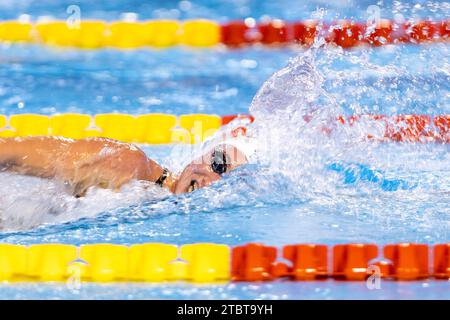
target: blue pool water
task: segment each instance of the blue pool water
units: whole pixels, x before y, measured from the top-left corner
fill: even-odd
[[[450,241],[450,146],[437,144],[380,144],[361,141],[361,133],[378,128],[356,127],[352,131],[340,130],[326,138],[317,134],[317,124],[301,122],[302,115],[314,111],[319,119],[330,119],[339,114],[379,113],[384,114],[416,113],[425,114],[450,114],[449,44],[437,43],[430,45],[356,49],[348,52],[326,47],[310,53],[298,48],[247,48],[242,50],[173,48],[166,50],[143,49],[122,51],[107,49],[92,51],[48,48],[26,45],[3,45],[0,49],[0,114],[80,112],[90,114],[117,112],[136,114],[159,112],[176,114],[197,113],[229,114],[249,112],[249,106],[257,117],[254,130],[261,146],[259,163],[240,168],[212,187],[179,197],[171,196],[152,186],[133,182],[118,193],[106,190],[91,190],[85,198],[75,199],[65,193],[59,183],[0,172],[0,241],[19,244],[50,243],[82,244],[104,242],[127,244],[146,242],[184,243],[211,242],[233,245],[255,242],[278,245],[306,242],[330,244],[353,242],[372,242],[380,244],[403,242],[443,243]],[[289,283],[280,281],[266,284],[238,283],[208,286],[184,284],[110,284],[106,285],[84,284],[79,292],[74,293],[63,284],[0,284],[0,298],[154,298],[269,298],[278,299],[301,298],[356,298],[377,299],[400,298],[450,298],[449,282],[383,283],[381,290],[369,290],[364,283]],[[141,18],[171,17],[180,18],[202,17],[223,20],[252,16],[259,18],[266,15],[288,19],[310,18],[316,7],[327,7],[325,18],[350,17],[364,21],[368,2],[339,1],[332,4],[316,1],[293,5],[293,1],[279,1],[262,4],[258,1],[199,1],[185,2],[157,1],[147,5],[137,1],[110,1],[104,6],[80,2],[83,17],[115,20],[124,12],[138,12]],[[21,2],[5,1],[0,4],[0,19],[14,18],[23,13],[36,17],[42,15],[64,18],[67,5],[62,1]],[[449,6],[444,2],[417,2],[411,4],[386,2],[381,7],[386,18],[398,13],[435,18],[449,17]],[[150,157],[175,171],[181,170],[194,153],[190,146],[182,146],[181,157],[173,157],[175,146],[141,146]],[[284,73],[270,79],[273,89],[265,91],[266,86],[252,103],[252,99],[267,79],[294,58]],[[282,155],[281,160],[271,157],[274,148]]]

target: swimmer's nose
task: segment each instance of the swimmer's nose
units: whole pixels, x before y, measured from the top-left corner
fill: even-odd
[[[206,187],[210,185],[215,181],[220,180],[221,176],[212,171],[211,167],[207,165],[201,164],[192,164],[185,168],[185,169],[179,178],[174,189],[174,193],[179,194],[181,193],[193,191],[194,189]]]

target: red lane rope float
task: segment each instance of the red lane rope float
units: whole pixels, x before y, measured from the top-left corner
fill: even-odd
[[[360,115],[362,116],[339,117],[337,120],[343,124],[348,124],[350,127],[361,121],[378,122],[384,125],[384,134],[377,137],[369,134],[366,138],[384,141],[407,142],[433,142],[450,143],[450,115],[445,115],[432,117],[428,115],[398,115],[394,116],[376,115]]]
[[[294,280],[313,280],[325,278],[328,274],[328,259],[327,246],[315,244],[301,244],[297,245],[288,245],[283,247],[283,258],[284,258],[293,264],[286,274]]]
[[[274,271],[275,266],[275,262],[277,255],[277,248],[275,247],[266,246],[259,244],[249,244],[233,248],[232,253],[232,265],[231,269],[233,281],[258,281],[271,280],[277,277],[277,275]]]
[[[255,243],[251,243],[232,248],[232,265],[231,272],[233,281],[268,281],[280,278],[287,278],[293,280],[318,280],[330,277],[337,280],[358,281],[363,281],[373,274],[377,274],[380,278],[395,280],[420,280],[432,277],[439,279],[450,279],[450,244],[436,244],[432,250],[434,259],[432,269],[429,261],[430,247],[425,244],[406,243],[386,245],[381,256],[379,246],[372,244],[365,244],[361,243],[336,245],[331,248],[332,270],[328,267],[329,254],[327,245],[309,244],[285,245],[282,250],[282,258],[289,260],[290,264],[277,261],[278,251],[276,247]]]
[[[391,277],[400,280],[407,280],[424,279],[428,277],[430,273],[429,274],[428,246],[424,244],[397,244],[395,245],[388,245],[384,247],[384,257],[392,262],[392,264],[389,269],[389,273],[384,275],[386,277]]]
[[[349,48],[366,44],[376,46],[401,43],[418,43],[449,40],[450,32],[450,21],[428,21],[408,22],[399,24],[389,20],[380,20],[375,26],[368,26],[362,23],[345,20],[341,20],[334,23],[325,24],[321,27],[322,33],[326,41],[345,48]],[[300,22],[285,22],[278,19],[257,24],[244,21],[232,21],[221,26],[221,42],[228,46],[233,47],[256,43],[261,43],[266,45],[296,43],[308,46],[312,44],[319,31],[318,22],[313,20],[308,20]]]
[[[351,127],[359,123],[375,122],[380,124],[384,127],[384,131],[379,137],[369,133],[366,138],[381,141],[406,142],[423,142],[421,143],[431,142],[450,143],[450,115],[431,116],[427,115],[398,115],[394,116],[378,115],[357,115],[359,116],[338,117],[337,121],[344,125]],[[222,117],[222,125],[226,125],[236,118],[245,119],[249,119],[252,123],[255,119],[250,115],[227,115]],[[236,134],[241,133],[245,134],[246,130],[243,126],[234,130]],[[326,133],[330,131],[325,130]]]
[[[252,122],[254,121],[254,117],[252,115],[240,114],[237,114],[233,115],[228,115],[222,116],[222,125],[226,125],[232,121],[236,119],[249,119],[251,123]]]
[[[314,20],[310,20],[308,21],[300,22],[292,24],[294,41],[302,45],[309,46],[313,43],[317,34],[317,22],[313,21]]]
[[[367,276],[367,269],[369,262],[378,256],[378,247],[373,244],[349,244],[347,245],[337,245],[333,247],[333,274],[337,279],[352,280],[364,280]]]
[[[435,277],[443,279],[450,279],[450,243],[448,244],[440,244],[435,246],[434,251],[434,264],[433,262],[434,267],[433,272],[435,276]]]

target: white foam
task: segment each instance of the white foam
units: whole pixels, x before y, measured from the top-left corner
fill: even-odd
[[[167,196],[167,192],[151,183],[140,181],[134,181],[122,187],[120,192],[104,189],[93,188],[89,189],[85,197],[76,198],[66,192],[65,187],[57,181],[8,173],[0,173],[0,231],[13,231],[29,229],[44,224],[52,224],[76,220],[86,217],[92,217],[109,210],[120,207],[124,207],[147,200],[156,199]]]

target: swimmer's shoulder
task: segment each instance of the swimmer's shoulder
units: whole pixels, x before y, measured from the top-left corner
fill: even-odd
[[[148,159],[144,151],[139,148],[136,145],[108,138],[94,137],[74,141],[69,148],[71,152],[79,155],[84,154],[91,154],[96,160],[105,159],[115,160],[121,168],[130,167],[130,169],[135,170],[146,167]]]
[[[77,140],[73,140],[70,144],[73,151],[86,152],[93,151],[91,152],[112,151],[121,151],[125,152],[130,151],[138,151],[141,153],[143,153],[140,148],[139,148],[133,144],[128,143],[108,138],[98,137],[90,137],[86,138]]]

